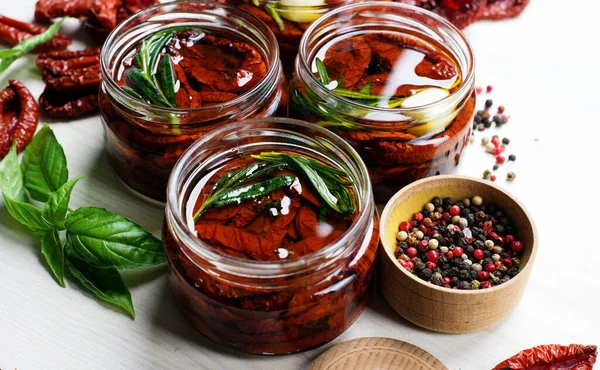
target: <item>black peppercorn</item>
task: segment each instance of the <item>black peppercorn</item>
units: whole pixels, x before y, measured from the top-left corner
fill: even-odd
[[[510,269],[507,273],[508,276],[512,278],[516,276],[519,272],[518,268],[514,267]]]
[[[471,269],[470,272],[470,276],[471,280],[476,280],[477,278],[478,272],[475,270]]]
[[[460,258],[453,258],[451,262],[453,266],[460,266],[461,262],[462,264],[462,259]]]
[[[500,224],[498,224],[493,227],[493,231],[497,233],[498,234],[504,234],[505,230],[504,226]]]
[[[510,139],[505,137],[505,138],[502,139],[502,143],[506,145],[509,145],[510,143]]]
[[[493,105],[493,100],[491,99],[489,99],[485,101],[485,108],[488,109],[492,107]]]
[[[484,249],[485,246],[484,241],[480,240],[475,240],[473,243],[473,247],[476,249]]]
[[[488,204],[490,205],[485,206],[485,211],[483,212],[490,214],[494,214],[497,210],[498,209],[497,205],[493,204]]]
[[[499,271],[494,271],[493,273],[496,277],[501,278],[503,277],[503,273]]]
[[[457,245],[463,248],[467,246],[469,244],[469,240],[467,238],[463,237],[457,241]]]
[[[463,269],[464,270],[460,270],[459,272],[458,279],[467,281],[466,280],[470,281],[470,274],[469,270]]]
[[[472,245],[468,245],[465,249],[464,251],[470,256],[471,255],[472,255],[475,249]]]
[[[430,280],[433,274],[434,273],[430,270],[426,268],[424,269],[423,269],[418,272],[418,276],[422,279],[428,281]]]
[[[447,197],[443,199],[443,204],[452,205],[450,206],[454,205],[454,199],[451,197]]]
[[[453,287],[458,285],[460,281],[458,278],[459,277],[453,277],[451,280],[451,286]]]
[[[443,286],[444,284],[443,280],[443,276],[438,272],[434,272],[431,278],[431,283],[438,286]]]
[[[454,277],[458,276],[459,272],[459,269],[456,267],[452,267],[448,270],[449,272],[449,276]]]
[[[415,267],[415,271],[419,271],[421,270],[426,269],[426,264],[421,261],[422,260],[416,259],[414,262]]]
[[[437,208],[442,206],[442,201],[440,197],[436,196],[431,201],[432,204]]]
[[[492,264],[494,263],[492,259],[488,257],[485,257],[482,261],[481,265],[484,266],[489,265],[487,264]],[[484,254],[485,256],[485,252],[484,250]]]
[[[430,212],[426,210],[422,210],[421,212],[424,218],[426,218],[430,217]]]
[[[440,256],[437,263],[441,270],[446,270],[451,267],[448,260],[446,256]]]
[[[471,285],[469,281],[460,281],[457,286],[459,290],[471,290]]]
[[[488,258],[491,257],[492,253],[488,250],[487,249],[483,251],[484,255],[484,258]]]
[[[497,171],[499,168],[499,164],[495,164],[493,167],[493,171]]]
[[[459,267],[460,269],[464,269],[469,270],[471,265],[471,264],[465,260],[463,260],[460,265]]]
[[[508,160],[510,161],[514,161],[516,160],[516,156],[514,154],[510,154],[512,155],[509,155]]]

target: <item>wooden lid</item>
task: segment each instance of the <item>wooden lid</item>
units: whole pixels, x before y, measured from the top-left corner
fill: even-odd
[[[389,338],[368,337],[348,341],[335,346],[330,349],[317,358],[309,370],[403,370],[407,369],[414,370],[447,370],[448,368],[432,355],[424,350],[409,343]]]

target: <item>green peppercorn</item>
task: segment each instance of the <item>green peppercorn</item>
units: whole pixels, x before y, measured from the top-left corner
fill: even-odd
[[[516,178],[516,174],[513,172],[508,172],[507,175],[507,181],[512,181]]]
[[[478,290],[480,287],[480,282],[477,280],[472,280],[470,284],[472,290]]]
[[[438,272],[434,272],[431,278],[431,283],[438,286],[442,286],[444,285],[443,276]]]

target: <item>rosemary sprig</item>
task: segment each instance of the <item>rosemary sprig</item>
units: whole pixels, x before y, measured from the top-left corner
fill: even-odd
[[[283,187],[291,185],[293,181],[288,184],[289,179],[282,179],[272,182],[266,182],[259,183],[266,190],[260,190],[261,187],[249,187],[243,185],[255,179],[269,174],[287,167],[285,164],[274,164],[266,162],[255,162],[237,171],[228,173],[217,181],[211,190],[211,192],[206,200],[194,215],[194,220],[197,221],[202,213],[212,208],[216,208],[225,205],[234,203],[264,195]]]
[[[349,188],[352,188],[353,184],[346,172],[323,164],[314,159],[288,153],[268,152],[264,152],[257,155],[252,155],[253,158],[263,161],[279,164],[286,164],[302,173],[325,202],[332,210],[343,215],[348,215],[355,212],[355,205],[354,200]]]
[[[338,87],[331,90],[331,91],[340,96],[352,99],[360,103],[371,106],[376,107],[382,106],[386,100],[388,100],[386,108],[395,108],[401,105],[405,98],[394,98],[388,99],[381,95],[375,95],[371,93],[372,89],[372,83],[368,82],[358,91],[346,89],[340,86],[339,82],[343,79],[340,77],[338,80]],[[326,67],[320,58],[316,58],[315,62],[317,67],[317,71],[322,84],[326,87],[331,80],[328,74]]]

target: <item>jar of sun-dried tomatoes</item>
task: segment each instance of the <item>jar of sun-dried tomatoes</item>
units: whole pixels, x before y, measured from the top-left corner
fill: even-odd
[[[290,115],[328,128],[341,136],[356,149],[367,164],[377,203],[384,203],[402,187],[420,178],[447,173],[458,164],[463,148],[468,144],[475,110],[474,73],[474,57],[470,45],[460,31],[447,21],[433,13],[419,8],[397,3],[379,2],[366,2],[339,8],[318,19],[304,34],[295,66],[295,77],[290,86]]]
[[[372,284],[379,233],[379,222],[365,165],[355,151],[340,138],[329,131],[305,122],[281,118],[271,118],[231,124],[207,134],[188,149],[174,168],[169,181],[163,239],[169,269],[172,292],[180,310],[190,324],[206,337],[218,343],[256,354],[287,354],[316,347],[333,339],[349,327],[364,309]],[[223,208],[212,209],[196,219],[199,199],[215,199],[216,189],[231,181],[239,181],[245,176],[251,177],[251,184],[261,181],[260,177],[269,178],[251,191],[261,191],[272,186],[270,181],[285,178],[298,175],[292,184],[268,194],[272,189],[253,199],[242,196]],[[344,216],[337,214],[318,197],[305,175],[310,172],[312,177],[324,168],[329,173],[334,167],[336,176],[343,176],[345,186],[352,186],[350,199],[355,208]],[[292,166],[276,167],[272,173],[252,158],[285,158],[313,163],[302,171]],[[327,178],[328,187],[318,192],[331,192],[337,199],[333,204],[341,204],[342,200]],[[242,187],[229,192],[223,199],[241,194],[249,189]],[[242,168],[243,176],[239,172],[227,172],[240,167],[240,163],[258,166]]]
[[[287,86],[282,70],[277,42],[271,30],[257,18],[231,5],[202,1],[182,1],[162,4],[137,13],[121,24],[112,32],[104,45],[101,56],[102,80],[100,96],[100,107],[105,130],[105,143],[111,165],[122,181],[132,190],[146,199],[165,202],[168,177],[175,163],[188,146],[211,130],[229,122],[252,118],[273,116],[285,109],[287,102]]]

